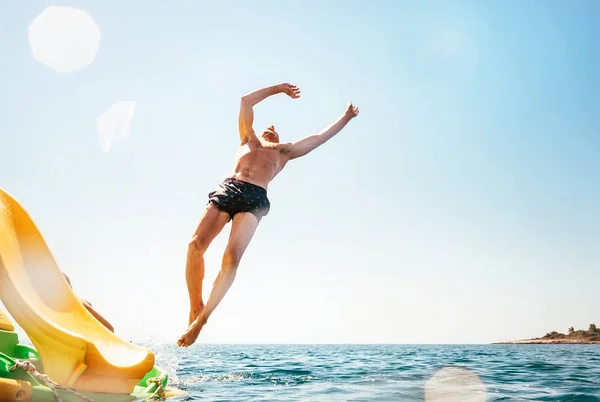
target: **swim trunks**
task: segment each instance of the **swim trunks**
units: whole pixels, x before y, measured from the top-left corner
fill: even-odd
[[[247,182],[231,178],[226,178],[217,188],[208,194],[209,202],[213,204],[220,210],[229,213],[231,220],[236,213],[247,212],[251,212],[259,219],[268,214],[270,207],[270,202],[267,197],[267,193],[266,189],[257,185]]]

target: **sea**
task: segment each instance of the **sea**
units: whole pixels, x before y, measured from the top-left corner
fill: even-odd
[[[169,401],[426,401],[472,402],[477,401],[541,401],[600,402],[600,345],[311,345],[229,345],[197,344],[185,349],[169,344],[146,344],[156,355],[158,365],[170,373],[169,385],[186,392],[184,396],[171,397]]]

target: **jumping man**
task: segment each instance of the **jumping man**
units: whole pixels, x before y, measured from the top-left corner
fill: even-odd
[[[293,143],[280,143],[279,136],[274,127],[270,126],[258,136],[253,129],[254,112],[253,107],[267,97],[283,92],[294,100],[300,97],[300,89],[293,85],[285,83],[258,90],[242,97],[238,122],[240,139],[240,144],[232,172],[218,187],[209,193],[206,207],[188,247],[186,269],[186,279],[190,302],[188,329],[177,342],[178,346],[186,347],[192,345],[196,340],[201,330],[234,281],[240,261],[256,230],[261,219],[269,213],[270,205],[267,195],[268,185],[289,161],[307,154],[330,139],[344,128],[347,123],[359,113],[358,108],[350,102],[345,112],[338,120],[318,134],[312,135]],[[209,245],[231,219],[232,223],[230,235],[223,257],[221,269],[214,282],[210,296],[205,307],[202,297],[202,284],[205,270],[203,256]]]

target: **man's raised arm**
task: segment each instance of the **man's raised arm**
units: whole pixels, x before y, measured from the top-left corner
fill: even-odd
[[[344,114],[335,122],[323,130],[318,134],[316,134],[306,137],[301,140],[284,147],[282,151],[287,154],[290,160],[303,156],[307,154],[330,139],[343,129],[350,120],[357,116],[359,112],[357,107],[350,102],[349,102],[348,107]]]
[[[247,142],[253,133],[253,123],[254,117],[253,108],[254,106],[268,97],[282,92],[293,98],[298,98],[300,95],[300,90],[296,86],[285,83],[260,89],[241,97],[239,120],[238,120],[240,139],[242,143]]]

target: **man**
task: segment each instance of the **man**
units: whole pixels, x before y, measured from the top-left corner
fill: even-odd
[[[195,342],[201,330],[234,281],[240,261],[262,218],[269,213],[270,203],[267,197],[267,186],[289,161],[307,154],[333,137],[353,118],[358,115],[358,108],[350,102],[345,112],[338,120],[318,134],[312,135],[294,143],[280,143],[278,134],[272,125],[257,136],[253,128],[254,113],[253,107],[266,98],[276,94],[283,93],[294,99],[300,98],[300,89],[293,85],[285,83],[258,90],[242,97],[238,122],[240,139],[240,144],[232,172],[215,190],[209,193],[209,199],[203,215],[189,244],[187,253],[186,276],[190,302],[188,329],[176,343],[182,347],[190,346]],[[205,269],[203,256],[209,245],[231,219],[232,223],[231,232],[223,257],[221,269],[214,282],[210,296],[205,307],[202,297],[202,284]]]
[[[88,311],[101,323],[108,329],[112,332],[114,332],[114,329],[112,325],[92,307],[91,303],[86,300],[82,299],[80,299],[81,302]],[[73,288],[69,277],[63,271],[63,274],[67,282],[71,288],[72,289]]]

